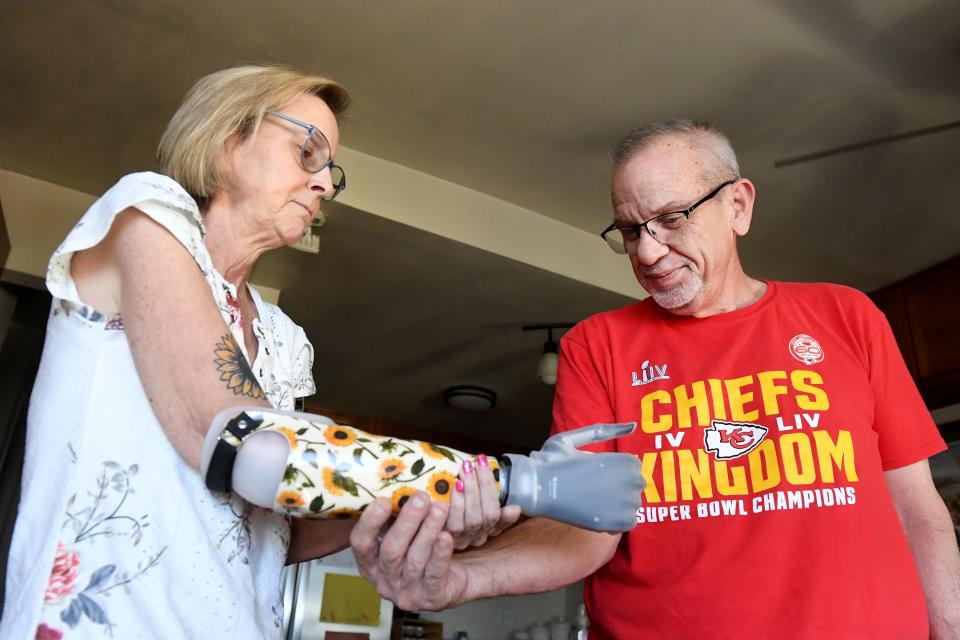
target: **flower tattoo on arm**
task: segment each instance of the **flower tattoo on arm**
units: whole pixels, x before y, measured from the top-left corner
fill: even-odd
[[[220,374],[220,379],[225,382],[228,389],[237,395],[247,396],[254,399],[266,399],[264,394],[242,352],[239,345],[231,334],[227,333],[216,346],[214,352],[215,356],[214,361]]]

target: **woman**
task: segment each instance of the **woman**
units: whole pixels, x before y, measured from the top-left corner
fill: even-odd
[[[54,297],[41,366],[31,401],[21,503],[12,543],[1,637],[209,637],[252,638],[279,637],[282,629],[281,570],[285,562],[315,557],[345,546],[351,522],[289,523],[280,514],[252,508],[235,496],[208,493],[197,471],[203,438],[215,413],[243,403],[292,409],[296,398],[313,393],[312,348],[300,328],[246,285],[255,262],[266,251],[295,243],[321,208],[345,187],[344,173],[334,162],[339,140],[337,118],[348,105],[347,91],[331,80],[281,68],[252,66],[224,70],[203,78],[191,89],[160,140],[159,153],[163,174],[142,173],[125,176],[91,207],[51,258],[46,284]],[[498,514],[484,513],[482,524],[463,525],[469,520],[461,507],[450,528],[462,530],[461,541],[478,541],[495,528]],[[470,501],[478,501],[478,482],[471,483]]]

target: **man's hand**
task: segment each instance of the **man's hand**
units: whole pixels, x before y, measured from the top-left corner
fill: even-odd
[[[391,526],[381,535],[391,516],[390,501],[380,497],[366,509],[351,533],[350,540],[361,575],[375,585],[380,596],[390,600],[403,610],[439,610],[458,604],[467,587],[467,572],[461,563],[453,561],[454,539],[449,533],[442,530],[447,518],[449,507],[446,503],[431,502],[426,492],[418,491],[408,500]]]

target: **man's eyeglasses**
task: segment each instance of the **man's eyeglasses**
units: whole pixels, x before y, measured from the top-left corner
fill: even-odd
[[[331,147],[325,135],[316,127],[292,117],[273,111],[267,111],[266,113],[307,129],[307,134],[304,142],[300,147],[300,165],[306,172],[317,173],[329,167],[332,182],[334,189],[332,193],[322,196],[323,200],[328,202],[334,200],[340,192],[346,188],[345,172],[340,166],[335,164],[331,158]]]
[[[726,181],[698,200],[689,207],[683,210],[660,214],[642,223],[634,224],[612,224],[600,234],[614,252],[621,255],[626,255],[639,241],[642,232],[644,227],[654,239],[663,244],[668,244],[680,237],[689,216],[700,206],[713,198],[725,187],[737,181],[735,179]]]

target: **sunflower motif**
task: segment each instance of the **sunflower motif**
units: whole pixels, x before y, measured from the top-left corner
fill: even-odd
[[[329,519],[345,520],[348,519],[356,519],[360,517],[361,513],[355,509],[345,508],[341,508],[329,512],[326,516]]]
[[[226,383],[227,388],[237,395],[247,396],[254,399],[265,399],[264,394],[238,344],[230,333],[224,335],[214,349],[215,357],[214,361],[217,366],[217,370],[221,373],[220,379]]]
[[[455,483],[456,479],[452,474],[445,471],[439,471],[431,476],[427,488],[428,491],[435,500],[444,501],[449,501],[451,497],[451,491]]]
[[[332,467],[325,467],[322,473],[324,489],[331,494],[337,496],[342,495],[346,492],[342,487],[342,476]]]
[[[448,459],[452,459],[452,455],[448,450],[433,444],[425,442],[419,442],[421,449],[429,456],[433,458],[442,459],[446,458]]]
[[[405,462],[398,458],[391,458],[383,461],[380,465],[378,473],[379,477],[383,479],[391,479],[396,477],[402,473],[406,468]]]
[[[275,429],[275,430],[285,436],[288,440],[290,444],[291,448],[296,448],[298,441],[297,436],[293,430],[287,427],[279,427]]]
[[[392,507],[394,513],[398,513],[407,501],[416,491],[413,487],[405,486],[394,491],[391,498]]]
[[[357,436],[356,432],[349,428],[338,425],[333,425],[324,430],[324,436],[328,443],[337,446],[348,446],[356,440]]]
[[[290,509],[296,509],[301,507],[305,504],[303,497],[297,491],[284,491],[277,496],[276,503],[283,507]]]

